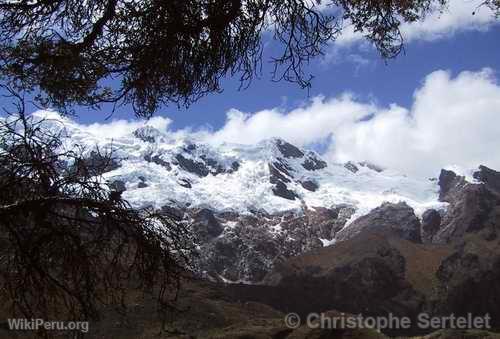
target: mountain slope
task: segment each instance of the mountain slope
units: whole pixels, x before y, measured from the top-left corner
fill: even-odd
[[[399,230],[408,240],[429,242],[447,242],[457,232],[461,234],[462,220],[472,223],[478,218],[463,216],[464,207],[479,216],[484,210],[492,210],[492,202],[475,207],[471,194],[492,201],[479,181],[487,181],[491,187],[497,188],[496,172],[484,169],[474,178],[461,177],[444,171],[439,180],[411,178],[368,163],[350,163],[343,164],[328,162],[315,152],[299,148],[281,139],[266,140],[254,145],[212,144],[161,131],[147,124],[134,130],[113,133],[113,139],[101,130],[81,125],[52,113],[40,112],[35,116],[47,118],[46,128],[63,132],[66,147],[83,147],[90,161],[100,161],[99,151],[111,151],[115,159],[104,176],[111,188],[118,191],[136,208],[153,207],[178,216],[190,225],[197,236],[201,258],[199,264],[200,273],[214,281],[260,283],[277,264],[297,255],[351,238],[365,228],[372,228],[375,219],[382,226]],[[378,212],[377,219],[363,217],[374,211]]]
[[[225,284],[213,284],[225,292],[216,299],[257,302],[283,312],[293,311],[302,314],[336,309],[356,314],[383,315],[389,312],[414,318],[420,311],[436,315],[459,314],[492,315],[496,327],[500,326],[500,291],[497,283],[500,278],[500,173],[484,166],[465,175],[442,169],[438,179],[415,179],[366,163],[330,163],[314,152],[296,147],[281,139],[270,139],[256,145],[210,144],[162,132],[148,125],[122,133],[113,133],[115,138],[56,116],[46,122],[46,127],[64,133],[66,147],[83,147],[90,164],[103,161],[99,151],[111,150],[114,158],[104,176],[111,190],[119,191],[136,208],[152,206],[189,224],[196,236],[199,252],[198,277]],[[255,330],[239,326],[229,329],[229,337],[242,331]],[[274,329],[258,327],[259,333],[272,334]],[[412,328],[410,334],[420,333],[419,328]]]

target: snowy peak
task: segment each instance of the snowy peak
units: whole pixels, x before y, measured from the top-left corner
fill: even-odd
[[[300,197],[299,193],[288,189],[287,184],[293,183],[300,186],[309,191],[315,191],[319,186],[313,178],[315,171],[327,168],[327,163],[314,152],[301,149],[281,139],[275,138],[263,141],[254,146],[247,146],[226,144],[218,146],[211,146],[207,144],[185,141],[172,148],[164,148],[162,144],[157,142],[159,134],[152,128],[142,128],[133,132],[134,137],[144,142],[155,145],[144,157],[145,162],[157,164],[172,172],[172,175],[179,177],[178,184],[184,188],[192,189],[194,185],[211,179],[203,180],[203,178],[221,176],[219,181],[226,181],[231,174],[245,182],[248,175],[244,173],[249,167],[258,168],[264,171],[261,178],[268,182],[271,187],[271,194],[284,199],[293,200]],[[237,173],[243,163],[246,167],[242,173]]]
[[[276,138],[265,140],[253,145],[246,145],[226,143],[214,144],[198,139],[192,139],[157,128],[152,124],[137,123],[132,129],[130,123],[123,126],[117,122],[108,127],[98,126],[84,126],[67,119],[48,114],[53,128],[63,128],[67,137],[66,144],[84,146],[90,157],[94,148],[112,150],[118,164],[105,174],[105,179],[123,188],[123,197],[136,207],[153,206],[159,208],[169,205],[185,207],[208,208],[214,211],[235,211],[241,213],[252,211],[264,211],[271,213],[320,207],[329,208],[346,205],[356,210],[354,217],[365,214],[385,202],[397,203],[404,200],[419,215],[429,208],[442,208],[445,204],[438,200],[438,182],[424,179],[409,178],[387,169],[383,170],[370,163],[353,163],[343,164],[328,162],[315,152],[298,147],[282,139]]]
[[[123,195],[136,206],[152,205],[159,207],[171,204],[195,207],[204,207],[219,211],[231,210],[241,212],[261,210],[271,213],[282,211],[301,209],[305,207],[330,207],[345,204],[352,206],[362,215],[386,201],[393,202],[405,201],[419,211],[438,204],[438,187],[436,182],[412,179],[387,170],[383,171],[370,164],[357,163],[355,172],[343,164],[328,163],[315,152],[297,147],[284,140],[275,138],[262,141],[254,145],[225,144],[215,145],[187,139],[172,139],[150,128],[142,128],[126,137],[114,140],[114,145],[120,147],[121,167],[105,175],[111,181],[118,180],[123,182],[127,189]]]

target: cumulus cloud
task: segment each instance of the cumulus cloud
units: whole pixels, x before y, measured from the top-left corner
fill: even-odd
[[[416,90],[412,107],[406,108],[396,104],[385,107],[379,107],[373,103],[358,101],[355,96],[348,94],[335,98],[316,97],[309,104],[286,113],[278,109],[265,110],[250,114],[234,110],[228,111],[226,124],[220,129],[208,134],[205,140],[213,142],[230,142],[251,144],[270,137],[280,137],[302,146],[330,141],[326,156],[335,161],[344,162],[350,160],[359,161],[366,160],[412,175],[433,176],[441,168],[456,164],[470,169],[482,164],[500,169],[500,157],[498,153],[500,146],[500,89],[491,70],[485,69],[478,72],[463,72],[454,77],[449,72],[440,70],[428,75],[420,88]]]
[[[317,142],[328,137],[333,131],[341,129],[343,125],[352,123],[352,119],[361,119],[372,112],[376,107],[370,104],[356,102],[351,94],[345,94],[337,98],[327,99],[323,97],[315,97],[308,105],[297,108],[289,112],[285,112],[279,109],[264,110],[252,114],[244,113],[234,109],[227,113],[227,119],[224,127],[210,135],[210,141],[215,142],[230,142],[252,144],[264,139],[272,137],[280,137],[300,145],[305,145]]]
[[[483,164],[500,169],[500,158],[498,154],[500,147],[500,90],[490,70],[484,70],[480,72],[463,72],[453,79],[449,72],[438,71],[428,75],[422,87],[415,92],[413,105],[410,110],[395,105],[387,109],[380,110],[371,120],[355,124],[348,130],[336,130],[337,142],[329,151],[336,159],[365,159],[412,174],[430,175],[440,168],[455,164],[469,169]]]
[[[477,7],[483,2],[480,0],[450,0],[447,6],[442,13],[436,12],[429,15],[423,20],[410,24],[406,23],[402,25],[401,30],[404,38],[406,42],[421,40],[431,41],[452,36],[458,32],[469,31],[473,30],[478,31],[486,30],[492,25],[497,22],[492,11],[485,6]],[[354,32],[351,26],[348,26],[336,42],[336,45],[345,46],[362,41],[362,34]]]

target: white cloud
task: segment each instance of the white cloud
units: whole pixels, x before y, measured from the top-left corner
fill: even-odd
[[[486,69],[479,72],[464,72],[455,77],[446,71],[436,71],[427,76],[421,87],[415,93],[413,107],[407,108],[394,104],[389,107],[379,107],[372,103],[361,102],[351,95],[344,95],[338,98],[328,99],[321,97],[314,98],[309,104],[286,113],[276,109],[259,111],[253,114],[247,114],[232,109],[227,115],[226,124],[220,129],[208,135],[206,139],[215,142],[231,142],[251,144],[270,137],[280,137],[302,146],[332,139],[326,155],[336,161],[366,160],[410,174],[432,176],[441,168],[451,165],[473,168],[481,164],[500,169],[500,157],[498,153],[500,146],[500,89],[491,70]],[[373,119],[361,119],[371,114]]]
[[[492,11],[487,6],[477,7],[484,1],[480,0],[450,0],[448,7],[443,13],[434,13],[422,21],[411,24],[405,24],[402,29],[404,37],[409,41],[420,39],[427,40],[433,40],[446,37],[455,34],[456,32],[473,30],[480,31],[485,30],[491,25],[495,23],[496,19]]]
[[[480,31],[486,30],[492,25],[496,23],[496,19],[491,9],[485,6],[477,7],[484,1],[480,0],[450,0],[447,7],[442,13],[436,12],[429,15],[423,20],[410,24],[406,23],[402,25],[401,30],[405,41],[408,42],[419,40],[431,41],[452,36],[458,32],[469,31],[473,30]],[[353,31],[352,26],[348,26],[336,42],[337,45],[344,46],[362,41],[362,35]]]
[[[172,121],[168,118],[158,116],[152,118],[147,121],[141,120],[114,120],[108,123],[96,123],[89,125],[80,125],[81,128],[97,136],[105,136],[111,138],[117,138],[131,133],[137,129],[146,125],[154,127],[162,131],[166,131],[171,123]]]
[[[330,151],[338,158],[366,159],[389,167],[416,174],[430,175],[438,169],[450,165],[455,164],[468,168],[483,164],[500,169],[500,158],[497,153],[500,148],[500,90],[489,69],[478,73],[464,72],[452,79],[449,72],[439,71],[429,74],[422,87],[415,94],[413,106],[410,110],[396,106],[381,111],[370,121],[354,125],[351,130],[337,131],[337,144]]]
[[[146,126],[150,126],[164,132],[173,133],[168,129],[172,122],[172,120],[166,117],[157,116],[150,119],[149,120],[139,119],[128,120],[122,119],[108,121],[101,123],[97,122],[90,124],[79,123],[67,116],[63,116],[57,112],[52,110],[38,110],[33,113],[33,117],[37,120],[42,119],[46,122],[48,127],[53,126],[58,130],[65,127],[72,131],[72,127],[87,133],[98,139],[104,138],[115,139],[132,134],[136,129]],[[188,133],[187,129],[181,132],[184,133]]]
[[[228,112],[225,126],[221,129],[216,131],[209,137],[212,142],[230,142],[252,144],[264,139],[272,137],[280,137],[300,145],[305,145],[321,141],[337,129],[341,129],[344,124],[351,124],[353,119],[360,119],[368,115],[376,108],[372,105],[356,102],[351,94],[345,94],[338,98],[328,99],[317,97],[312,100],[309,105],[295,109],[287,113],[276,109],[259,111],[253,114],[247,114],[234,109]]]

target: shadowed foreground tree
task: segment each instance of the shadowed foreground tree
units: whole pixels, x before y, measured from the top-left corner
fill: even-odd
[[[166,312],[172,306],[182,277],[192,267],[193,242],[186,227],[167,215],[148,210],[134,210],[115,192],[106,188],[101,175],[112,160],[110,154],[93,153],[101,160],[90,162],[83,156],[84,151],[72,145],[68,151],[64,141],[64,129],[59,122],[26,117],[21,100],[17,112],[0,121],[0,292],[1,308],[12,318],[40,318],[48,320],[97,320],[102,306],[118,306],[119,310],[127,305],[126,294],[136,290],[151,290],[157,293],[159,309]],[[54,333],[44,332],[40,336],[48,336]]]
[[[73,104],[84,105],[97,108],[101,103],[131,104],[138,116],[150,117],[161,104],[176,103],[180,105],[188,105],[207,93],[221,91],[220,81],[223,77],[239,75],[243,85],[247,85],[259,72],[262,59],[262,37],[267,32],[277,43],[279,51],[271,60],[275,64],[274,79],[295,82],[302,87],[309,87],[311,78],[303,69],[310,59],[321,54],[325,46],[339,36],[346,24],[350,24],[372,42],[386,59],[399,55],[403,46],[403,38],[399,29],[402,23],[418,21],[430,12],[442,10],[449,0],[229,0],[225,1],[207,0],[22,0],[18,1],[0,0],[0,78],[19,89],[36,91],[40,102],[54,107],[64,113],[70,112]],[[498,13],[500,2],[496,0],[477,0],[478,7],[488,6]],[[105,85],[112,79],[119,79],[119,85],[111,87]]]

